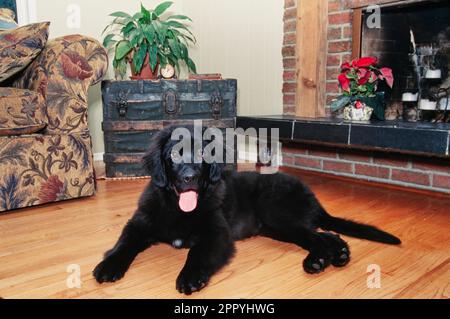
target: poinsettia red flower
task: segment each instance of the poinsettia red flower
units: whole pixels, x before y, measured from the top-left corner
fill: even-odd
[[[355,67],[362,68],[364,67],[375,66],[378,60],[376,57],[363,57],[359,59],[352,61],[352,66]]]
[[[369,79],[370,75],[369,73],[368,75],[358,80],[358,85],[363,85],[367,83]]]
[[[60,179],[56,176],[53,175],[49,177],[47,181],[42,184],[38,195],[40,204],[46,203],[53,202],[61,196],[63,195],[64,191],[64,184],[59,180]]]
[[[361,109],[363,107],[363,103],[359,100],[358,99],[355,103],[355,108],[357,109]]]
[[[368,82],[371,75],[371,71],[363,68],[358,70],[358,85],[363,85],[367,83]]]
[[[359,69],[358,68],[357,75],[358,73],[358,78],[362,78],[366,76],[366,75],[369,71],[367,69],[363,68]]]
[[[351,67],[350,63],[346,62],[342,64],[341,67],[341,71],[346,71],[351,69]]]
[[[386,82],[391,89],[393,87],[394,79],[392,71],[392,69],[385,67],[384,67],[380,69],[380,70],[382,77]]]
[[[350,81],[347,77],[345,73],[341,73],[338,77],[338,80],[342,89],[345,91],[349,92],[350,90]]]
[[[62,68],[65,76],[71,79],[76,79],[83,80],[88,78],[93,75],[93,70],[85,58],[81,56],[75,52],[67,52],[61,54]]]
[[[371,71],[370,70],[370,74],[369,81],[370,83],[374,83],[378,78],[375,72]]]

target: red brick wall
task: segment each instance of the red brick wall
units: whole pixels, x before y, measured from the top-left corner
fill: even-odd
[[[285,0],[284,2],[285,12],[283,20],[284,20],[284,38],[282,51],[283,59],[283,65],[284,69],[283,74],[283,113],[292,115],[295,113],[296,97],[296,80],[297,76],[296,71],[296,55],[295,48],[297,39],[296,34],[297,22],[296,18],[297,6],[297,2],[302,0]]]
[[[338,87],[337,77],[340,72],[340,66],[342,63],[351,59],[352,49],[352,15],[353,11],[349,6],[348,1],[336,0],[328,0],[328,31],[326,83],[326,92],[327,114],[330,114],[329,107],[332,100],[339,96],[340,90]]]
[[[288,144],[283,147],[283,165],[291,167],[336,175],[371,181],[397,185],[440,192],[450,193],[450,162],[449,160],[394,154],[331,148],[300,144]]]

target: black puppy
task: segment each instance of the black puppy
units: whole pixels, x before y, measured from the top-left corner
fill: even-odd
[[[186,163],[175,160],[172,148],[179,142],[170,139],[174,128],[168,128],[158,133],[155,137],[148,153],[144,158],[144,165],[152,177],[152,181],[141,195],[137,211],[127,224],[115,246],[105,254],[104,260],[94,269],[93,274],[98,282],[113,282],[122,278],[137,254],[152,245],[159,243],[168,243],[177,248],[190,248],[186,262],[176,281],[176,287],[180,293],[190,294],[203,288],[208,282],[211,276],[229,262],[234,252],[234,241],[258,235],[266,236],[279,240],[294,243],[309,251],[309,254],[303,262],[303,268],[308,273],[319,273],[331,264],[337,268],[348,264],[350,257],[349,247],[338,235],[327,232],[317,232],[318,228],[364,239],[390,244],[400,244],[400,239],[374,227],[330,216],[320,204],[312,192],[296,178],[285,174],[263,175],[256,173],[241,173],[222,171],[221,165],[214,163]],[[197,141],[204,145],[205,141]]]

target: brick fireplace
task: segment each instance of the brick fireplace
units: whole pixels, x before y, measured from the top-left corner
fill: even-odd
[[[415,7],[419,10],[424,10],[420,14],[433,16],[434,24],[427,25],[419,21],[409,21],[415,27],[420,26],[423,31],[421,35],[416,33],[417,45],[423,45],[424,39],[431,38],[434,33],[443,32],[445,46],[449,48],[448,31],[444,27],[439,30],[439,25],[445,25],[449,8],[444,1],[418,0],[406,1],[381,0],[327,0],[327,30],[325,50],[326,50],[324,95],[323,100],[326,104],[325,111],[326,116],[331,116],[330,107],[331,101],[339,96],[341,92],[337,84],[337,77],[340,72],[340,66],[344,61],[348,61],[360,54],[367,55],[372,54],[378,56],[382,64],[393,68],[396,79],[396,84],[392,92],[393,100],[399,102],[400,94],[409,87],[416,88],[417,84],[411,78],[413,71],[407,56],[410,44],[408,25],[404,14],[396,16],[395,11],[387,15],[384,13],[395,8],[401,13]],[[302,67],[298,64],[297,55],[296,40],[301,31],[297,31],[297,23],[300,19],[297,14],[297,4],[304,0],[285,0],[284,29],[284,39],[282,52],[284,69],[283,76],[283,115],[295,115],[296,107],[299,103],[298,93],[297,72]],[[367,31],[364,24],[360,24],[362,9],[374,4],[389,5],[383,9],[383,31],[376,29]],[[386,38],[374,43],[376,36],[380,37],[380,33]],[[395,40],[395,49],[388,48],[394,41]],[[392,38],[392,36],[402,37],[401,41]],[[386,43],[385,48],[380,48],[380,43]],[[449,73],[447,65],[445,72],[446,77]],[[409,13],[409,18],[415,19]],[[364,35],[361,41],[361,31]],[[392,61],[400,62],[394,65]],[[408,72],[399,72],[406,69]],[[440,13],[443,17],[437,17]],[[359,30],[360,34],[354,34]],[[450,83],[450,79],[444,82]]]
[[[299,123],[299,119],[295,117],[301,91],[297,82],[300,65],[298,65],[297,39],[301,31],[296,28],[299,20],[297,5],[306,0],[284,0],[284,39],[282,51],[284,68],[283,77],[283,117],[273,119],[272,126],[280,126],[283,120],[290,121],[285,128],[287,132],[291,123],[293,128],[289,138],[289,131],[283,147],[283,165],[312,171],[394,185],[450,193],[449,127],[445,124],[441,125],[441,141],[444,145],[440,154],[433,152],[402,152],[400,144],[404,142],[419,144],[416,140],[422,131],[414,131],[416,127],[405,125],[405,135],[397,135],[384,132],[380,133],[373,130],[364,134],[368,134],[368,141],[375,135],[372,146],[384,139],[390,139],[394,143],[399,143],[398,147],[392,147],[382,144],[372,148],[367,146],[365,141],[357,141],[365,138],[356,135],[365,125],[357,126],[351,125],[343,135],[341,142],[336,144],[334,138],[340,134],[339,129],[346,123],[338,122],[336,128],[331,128],[330,122],[321,127],[317,126],[319,119]],[[326,69],[323,100],[326,102],[325,113],[327,117],[331,118],[330,103],[341,93],[336,80],[342,63],[351,59],[353,55],[359,54],[354,38],[355,29],[353,24],[358,22],[354,15],[361,14],[360,8],[375,4],[416,3],[425,1],[359,0],[328,0],[327,4]],[[318,130],[304,133],[298,130]],[[426,144],[427,138],[419,143]],[[359,146],[352,147],[353,141]],[[389,128],[395,130],[396,124]],[[417,126],[419,130],[427,128]],[[419,135],[407,135],[414,132]],[[434,138],[429,138],[431,144]],[[332,142],[330,136],[334,137]]]

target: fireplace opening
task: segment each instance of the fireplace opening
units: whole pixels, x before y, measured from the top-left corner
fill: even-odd
[[[373,13],[363,11],[361,27],[361,56],[378,56],[380,65],[392,68],[395,78],[394,86],[392,90],[382,85],[378,90],[386,92],[386,120],[402,119],[410,122],[421,121],[437,123],[450,123],[450,1],[421,1],[420,2],[385,6],[381,8],[380,28],[373,27],[373,24],[367,23]]]

